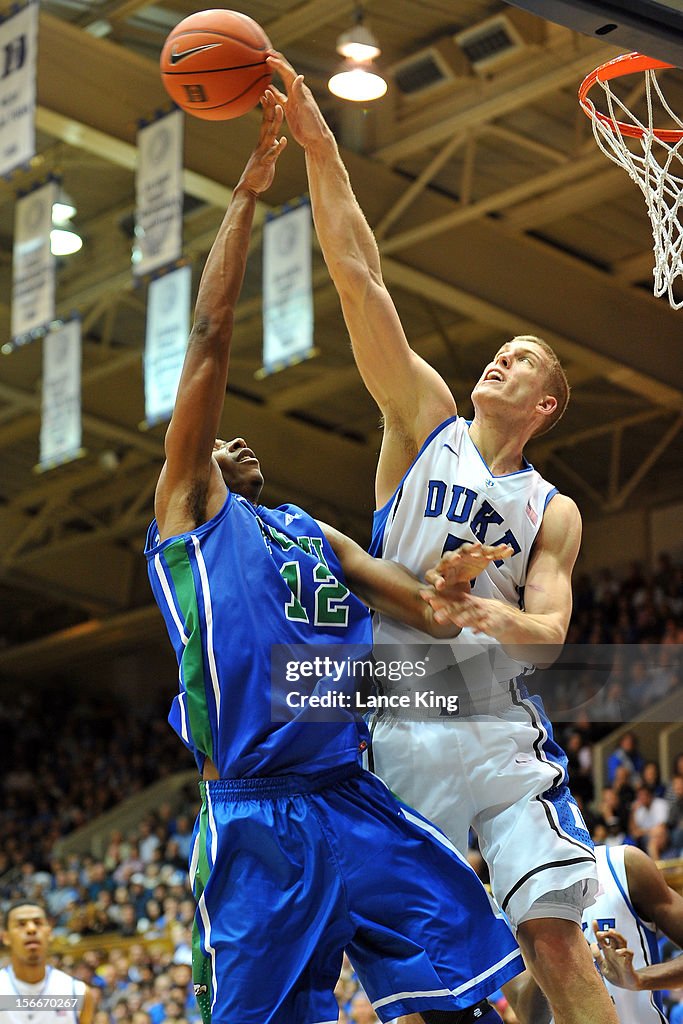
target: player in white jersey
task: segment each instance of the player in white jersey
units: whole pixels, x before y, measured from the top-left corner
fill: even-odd
[[[550,428],[563,413],[568,397],[566,378],[552,349],[535,337],[517,337],[503,346],[485,369],[472,394],[476,415],[471,425],[457,419],[455,400],[444,380],[408,344],[391,297],[383,284],[377,244],[354,196],[335,141],[303,79],[278,55],[267,60],[286,85],[287,96],[281,98],[292,135],[304,147],[314,219],[322,251],[339,295],[358,367],[385,420],[376,484],[375,553],[394,558],[404,551],[404,563],[415,573],[423,572],[432,556],[453,551],[463,542],[510,543],[516,552],[470,592],[468,583],[446,611],[462,630],[458,643],[443,649],[442,668],[453,675],[462,698],[461,718],[422,722],[388,721],[375,729],[375,767],[397,794],[446,828],[463,850],[468,825],[476,825],[489,866],[494,893],[512,920],[528,964],[553,1007],[557,1024],[616,1024],[615,1010],[596,972],[580,928],[581,913],[597,887],[592,843],[566,787],[566,761],[538,702],[529,698],[518,679],[531,665],[552,663],[563,643],[571,611],[571,574],[580,543],[581,521],[574,501],[553,491],[525,461],[521,452],[529,438]],[[414,642],[416,636],[384,622],[375,641]],[[539,656],[539,644],[553,649]]]
[[[656,864],[646,853],[634,846],[600,846],[595,849],[600,887],[594,904],[584,913],[582,924],[586,937],[591,944],[592,950],[608,991],[615,1004],[621,1024],[667,1024],[660,993],[664,989],[675,989],[683,986],[683,955],[660,963],[658,937],[664,935],[683,949],[683,897],[669,886]],[[515,985],[525,996],[534,1010],[519,1014],[522,1024],[553,1024],[551,1010],[534,992],[526,973],[515,980]]]
[[[589,938],[596,931],[598,940],[594,953],[607,987],[615,1003],[621,1024],[661,1024],[666,1021],[659,990],[683,987],[683,955],[661,964],[657,939],[660,932],[683,949],[683,897],[669,886],[656,864],[646,853],[633,846],[596,847],[600,888],[596,902],[584,915],[584,925]]]
[[[51,931],[45,911],[41,906],[28,900],[14,902],[6,912],[2,936],[3,945],[9,949],[9,963],[0,970],[0,1024],[92,1024],[94,1013],[94,997],[92,991],[82,982],[48,964],[47,959]]]

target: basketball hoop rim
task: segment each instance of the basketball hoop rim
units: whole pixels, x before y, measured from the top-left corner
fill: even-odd
[[[637,52],[630,52],[616,57],[595,69],[581,83],[578,94],[580,104],[584,112],[589,118],[598,120],[607,127],[629,137],[642,138],[647,132],[638,126],[624,123],[598,111],[587,95],[597,81],[605,82],[629,74],[651,70],[675,68],[675,65],[652,58]],[[653,129],[653,134],[658,140],[668,143],[676,143],[683,139],[683,129]]]

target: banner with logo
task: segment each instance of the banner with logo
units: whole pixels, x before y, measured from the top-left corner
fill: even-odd
[[[40,436],[40,469],[45,470],[76,458],[82,454],[81,397],[81,321],[76,318],[48,332],[43,343],[42,413]]]
[[[52,226],[52,207],[56,199],[58,187],[56,182],[50,181],[17,200],[15,207],[15,222],[13,256],[13,285],[11,319],[11,332],[13,343],[18,344],[30,340],[35,331],[46,326],[55,317],[55,259],[51,252],[50,237]]]
[[[183,157],[183,111],[176,110],[140,129],[137,136],[138,160],[136,179],[136,235],[133,253],[133,271],[140,276],[151,273],[178,260],[182,252],[182,224],[183,202],[182,167]]]
[[[146,424],[150,426],[169,417],[173,409],[190,330],[190,311],[192,274],[190,266],[183,266],[150,282],[148,296],[144,365],[145,409]]]
[[[311,237],[312,229],[310,203],[305,199],[267,218],[264,225],[263,242],[263,368],[261,375],[278,371],[313,355],[313,314]]]
[[[36,62],[38,39],[38,2],[29,2],[25,7],[0,22],[0,175],[6,175],[18,167],[29,162],[35,153]]]

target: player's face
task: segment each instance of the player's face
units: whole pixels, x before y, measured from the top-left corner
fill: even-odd
[[[528,341],[514,339],[502,347],[491,362],[486,366],[472,393],[472,399],[475,407],[484,410],[503,404],[530,415],[546,394],[545,390],[549,368],[549,357],[542,347]]]
[[[253,502],[257,500],[264,483],[259,461],[243,439],[239,437],[227,442],[217,439],[214,443],[213,456],[229,489]]]
[[[46,960],[51,930],[44,912],[39,906],[26,905],[15,908],[10,912],[3,938],[4,943],[9,949],[12,960],[28,965],[38,965]]]

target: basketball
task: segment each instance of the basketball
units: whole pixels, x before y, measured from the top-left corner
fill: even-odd
[[[224,9],[216,9],[194,13],[183,20],[171,31],[164,44],[160,58],[161,76],[166,90],[179,107],[193,116],[207,120],[225,120],[238,117],[255,107],[273,77],[265,61],[271,43],[261,27],[251,18],[238,12]]]

